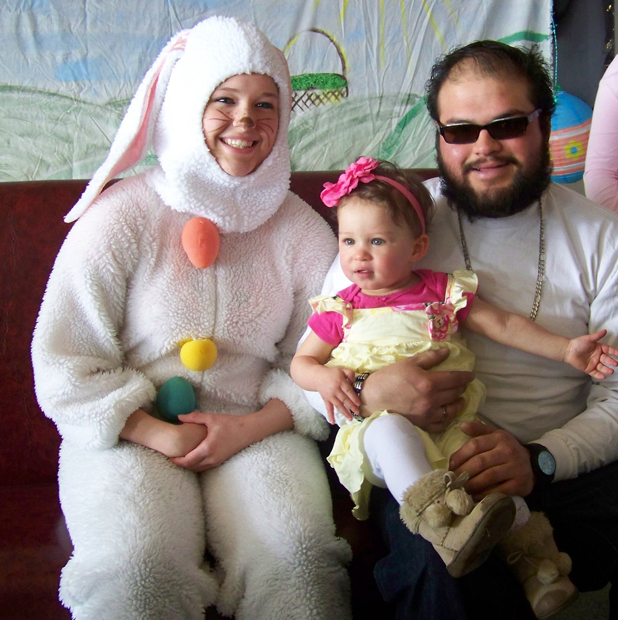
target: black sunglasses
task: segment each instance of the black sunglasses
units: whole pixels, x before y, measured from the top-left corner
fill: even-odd
[[[494,140],[504,140],[519,137],[524,135],[529,124],[541,114],[541,109],[537,109],[527,116],[505,118],[495,120],[485,125],[480,125],[469,123],[462,123],[447,125],[443,125],[438,122],[439,132],[446,142],[450,144],[468,144],[476,142],[480,134],[483,129],[487,130]]]

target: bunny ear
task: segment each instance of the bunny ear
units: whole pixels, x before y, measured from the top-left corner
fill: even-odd
[[[172,71],[164,71],[167,67],[174,64],[185,48],[189,30],[184,30],[173,37],[160,54],[143,79],[119,127],[106,159],[93,176],[79,200],[63,220],[69,224],[79,218],[95,200],[107,182],[142,159],[151,141],[152,131],[158,111],[163,97],[157,97],[157,93],[164,93]]]
[[[292,101],[291,84],[291,80],[288,62],[283,52],[279,48],[274,47],[275,53],[279,58],[282,64],[283,69],[285,73],[285,77],[287,78],[287,84],[289,85],[290,91],[288,94],[286,104],[289,111],[291,112]]]

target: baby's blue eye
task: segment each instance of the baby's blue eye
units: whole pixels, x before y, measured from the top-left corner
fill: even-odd
[[[339,240],[345,245],[352,245],[354,244],[354,240],[350,238],[346,238]]]
[[[371,240],[372,245],[381,245],[385,243],[386,242],[382,239],[378,238],[375,238]]]

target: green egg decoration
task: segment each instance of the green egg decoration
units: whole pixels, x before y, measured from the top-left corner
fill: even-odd
[[[172,377],[161,386],[157,395],[156,402],[157,409],[160,415],[169,422],[177,422],[177,416],[193,412],[196,408],[196,399],[193,387],[187,380],[182,377]]]

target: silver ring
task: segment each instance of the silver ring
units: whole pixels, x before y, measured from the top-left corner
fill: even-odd
[[[442,409],[442,416],[440,422],[441,424],[445,420],[447,415],[446,406],[443,406]]]

